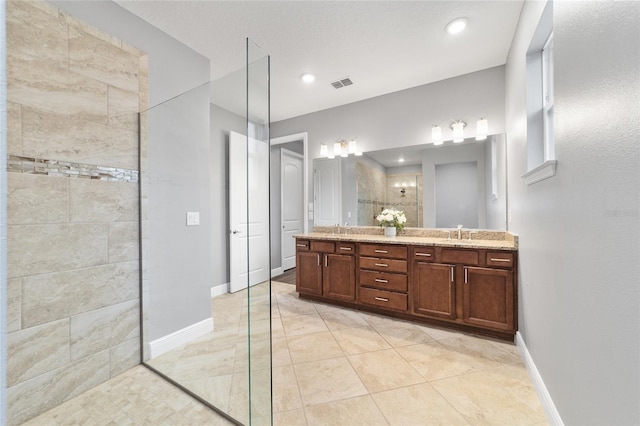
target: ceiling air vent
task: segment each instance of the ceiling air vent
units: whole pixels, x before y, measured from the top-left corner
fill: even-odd
[[[347,77],[347,78],[340,79],[331,83],[332,86],[336,89],[352,85],[353,83],[351,79]]]

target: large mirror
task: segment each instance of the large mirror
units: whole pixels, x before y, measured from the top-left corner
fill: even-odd
[[[447,142],[439,147],[431,144],[397,147],[364,153],[362,156],[330,159],[322,158],[314,159],[314,225],[327,226],[338,224],[352,226],[378,226],[375,218],[382,209],[390,207],[406,212],[408,227],[443,228],[454,228],[459,225],[469,229],[507,230],[506,167],[506,138],[504,134],[490,135],[485,141],[467,139],[461,143]]]

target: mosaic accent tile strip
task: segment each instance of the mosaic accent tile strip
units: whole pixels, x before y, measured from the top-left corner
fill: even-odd
[[[40,174],[52,176],[99,180],[114,181],[136,183],[139,181],[139,172],[136,170],[76,163],[49,159],[42,159],[8,155],[7,172],[34,174]]]
[[[376,200],[371,200],[359,199],[357,200],[358,204],[369,204],[381,206],[390,206],[394,207],[401,206],[415,206],[417,205],[422,206],[422,202],[418,203],[414,201],[409,201],[398,203],[380,201]]]

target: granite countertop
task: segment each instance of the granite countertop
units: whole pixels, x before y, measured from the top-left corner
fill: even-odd
[[[413,231],[407,230],[395,237],[386,237],[380,232],[375,234],[365,232],[368,230],[360,228],[374,228],[369,230],[375,231],[376,227],[352,227],[347,230],[346,235],[343,228],[340,234],[332,233],[332,228],[315,228],[312,233],[294,235],[294,238],[307,239],[374,243],[395,244],[425,245],[447,247],[473,248],[482,249],[518,250],[518,239],[516,235],[502,231],[473,231],[472,240],[468,239],[470,230],[463,230],[463,239],[459,240],[455,239],[455,231],[451,231],[452,239],[448,240],[448,231],[436,230]]]

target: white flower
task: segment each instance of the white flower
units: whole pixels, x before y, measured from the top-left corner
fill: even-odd
[[[390,222],[394,220],[394,215],[390,213],[387,213],[384,218],[384,220],[388,221]]]

